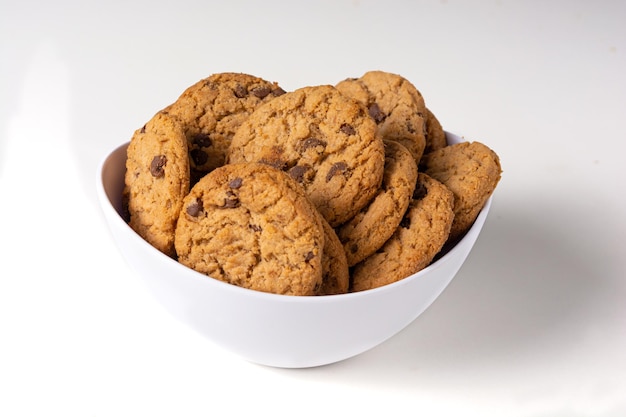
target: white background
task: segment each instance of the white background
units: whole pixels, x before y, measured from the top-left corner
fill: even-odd
[[[387,1],[349,0],[305,2],[249,1],[0,1],[0,416],[96,416],[305,415],[544,416],[626,416],[626,200],[624,196],[626,133],[626,3],[615,1]],[[247,72],[280,83],[286,90],[314,84],[332,84],[375,68],[401,74],[414,83],[447,130],[484,142],[500,155],[504,171],[484,231],[458,276],[431,308],[397,336],[367,353],[330,366],[303,370],[274,369],[247,363],[215,346],[169,316],[147,292],[122,259],[108,233],[95,198],[96,167],[107,152],[123,142],[155,112],[175,100],[185,87],[217,71]]]

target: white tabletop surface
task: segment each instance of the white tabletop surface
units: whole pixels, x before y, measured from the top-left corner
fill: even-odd
[[[0,416],[109,416],[292,415],[557,416],[625,416],[626,412],[626,166],[626,2],[611,1],[388,1],[349,0],[308,2],[178,1],[0,2]],[[332,84],[374,68],[397,73],[413,81],[446,129],[486,143],[500,155],[504,171],[484,231],[467,261],[447,290],[425,313],[395,337],[362,355],[330,366],[300,370],[275,369],[248,363],[222,350],[169,316],[151,297],[117,252],[97,205],[95,189],[96,166],[108,151],[129,139],[132,132],[194,82],[218,71],[246,72],[280,83],[286,90],[314,84]]]

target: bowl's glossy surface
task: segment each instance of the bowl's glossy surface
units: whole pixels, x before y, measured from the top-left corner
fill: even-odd
[[[216,344],[252,362],[271,366],[294,368],[319,366],[343,360],[369,350],[393,336],[417,318],[445,289],[462,265],[478,237],[490,209],[491,197],[487,202],[473,226],[458,244],[427,268],[398,282],[369,291],[330,296],[302,297],[269,294],[241,288],[212,279],[186,267],[156,250],[132,230],[121,217],[123,188],[127,143],[117,148],[102,161],[97,182],[98,195],[102,209],[118,248],[129,264],[142,278],[155,297],[173,316],[194,328]],[[449,144],[462,141],[460,137],[448,133]]]

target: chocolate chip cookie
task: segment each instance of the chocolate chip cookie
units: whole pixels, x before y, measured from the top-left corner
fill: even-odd
[[[352,291],[361,291],[371,289],[392,283],[407,277],[428,266],[435,256],[447,241],[454,217],[453,205],[454,201],[454,196],[443,184],[423,173],[419,173],[413,197],[408,209],[399,225],[390,239],[378,251],[355,266],[352,272]]]
[[[477,142],[461,142],[440,149],[425,155],[420,165],[424,172],[446,185],[454,195],[454,209],[455,217],[451,232],[450,239],[455,240],[464,234],[471,226],[488,198],[492,195],[501,177],[502,170],[498,155],[483,143]]]
[[[428,108],[426,108],[426,145],[424,150],[424,154],[429,153],[433,151],[447,146],[447,140],[445,132],[441,124],[437,118],[432,111]]]
[[[226,164],[210,172],[196,183],[185,198],[176,229],[175,244],[179,262],[197,271],[219,280],[248,289],[287,295],[315,295],[321,289],[323,274],[322,262],[325,242],[323,219],[306,197],[302,188],[285,173],[267,165],[255,163]]]
[[[241,125],[232,139],[228,156],[228,163],[261,162],[285,171],[303,187],[308,197],[333,228],[350,219],[364,207],[376,193],[382,181],[384,165],[384,146],[374,121],[360,103],[342,94],[331,85],[302,87],[278,97],[258,107]]]
[[[188,143],[192,176],[192,183],[208,172],[224,164],[226,153],[233,135],[243,121],[260,105],[285,92],[276,82],[270,82],[252,75],[240,73],[217,73],[199,81],[186,89],[174,103],[163,110],[180,120],[185,129],[185,133]]]
[[[140,129],[134,132],[127,150],[124,196],[124,200],[128,211],[130,227],[156,248],[169,256],[175,257],[174,242],[174,233],[182,202],[190,187],[190,178],[187,147],[187,143],[182,125],[175,119],[164,113],[158,113]]]
[[[335,230],[322,217],[325,235],[325,240],[322,264],[322,284],[317,295],[329,295],[342,294],[347,292],[349,288],[349,283],[350,277],[349,272],[349,268],[343,247],[336,234]]]
[[[381,188],[371,202],[354,217],[337,228],[337,234],[343,245],[349,265],[353,266],[373,253],[383,245],[393,234],[406,212],[414,190],[417,178],[417,166],[411,154],[403,145],[393,141],[385,141],[385,164],[384,175]]]
[[[354,98],[366,106],[370,115],[376,122],[384,139],[397,141],[406,147],[414,157],[418,164],[426,145],[426,107],[422,95],[412,83],[400,75],[382,71],[370,71],[358,78],[350,78],[339,82],[336,86],[342,93]]]

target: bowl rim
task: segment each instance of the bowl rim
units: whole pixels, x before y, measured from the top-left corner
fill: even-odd
[[[395,282],[371,289],[362,291],[328,295],[313,295],[307,296],[275,294],[241,287],[221,281],[187,267],[156,249],[146,241],[130,227],[116,208],[107,191],[104,184],[104,174],[113,157],[126,150],[129,145],[130,140],[117,146],[103,157],[98,166],[96,187],[101,209],[105,212],[106,222],[115,221],[119,227],[128,231],[133,239],[164,262],[171,262],[174,268],[184,268],[184,272],[191,278],[207,283],[201,285],[215,285],[222,290],[238,293],[245,296],[259,298],[271,301],[321,304],[384,294],[390,291],[395,291],[396,287],[408,285],[414,280],[419,279],[442,266],[448,258],[452,257],[458,251],[462,250],[462,242],[473,237],[476,228],[481,228],[485,221],[492,204],[493,194],[489,196],[471,227],[467,231],[457,242],[442,255],[426,267],[417,272]],[[445,131],[449,141],[451,134],[459,143],[467,140],[462,136]]]

